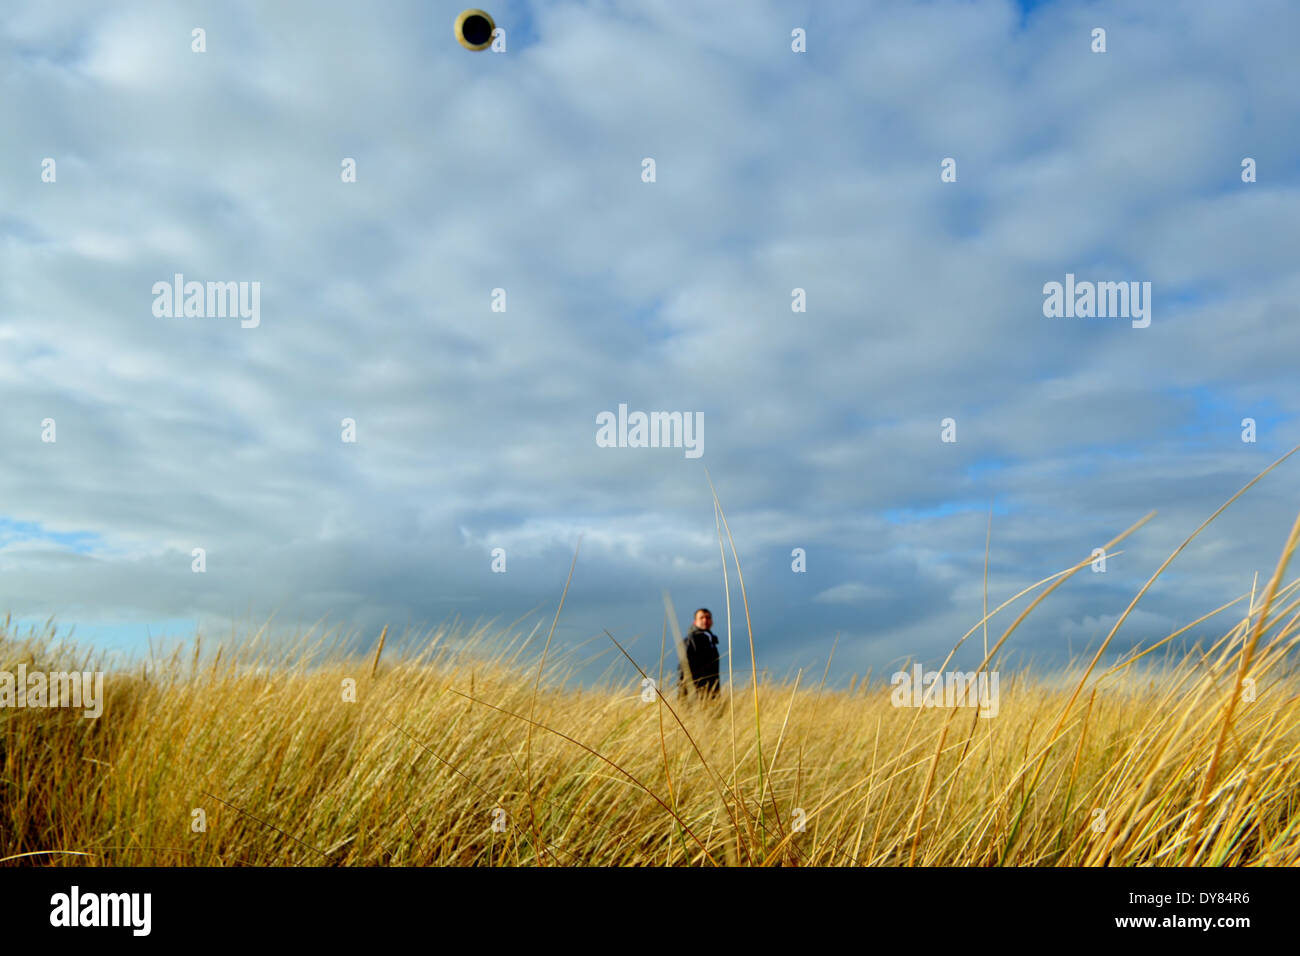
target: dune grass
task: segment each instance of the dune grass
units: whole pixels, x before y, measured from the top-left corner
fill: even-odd
[[[310,634],[287,651],[255,634],[241,646],[193,647],[106,678],[104,715],[93,721],[61,709],[0,709],[0,858],[4,865],[943,865],[1295,865],[1300,859],[1300,687],[1291,662],[1300,631],[1300,582],[1283,583],[1300,531],[1297,518],[1270,579],[1228,606],[1200,611],[1176,634],[1103,667],[1103,653],[1123,618],[1093,657],[1074,661],[1065,673],[1002,672],[998,716],[985,719],[972,707],[895,707],[887,683],[866,679],[847,689],[827,689],[824,675],[781,682],[764,679],[743,645],[730,658],[750,665],[716,703],[679,697],[665,686],[661,662],[635,661],[612,634],[624,679],[585,689],[568,680],[570,658],[523,652],[535,642],[447,628],[385,650],[383,634],[367,658],[330,654],[331,634]],[[0,670],[86,668],[50,631],[20,638],[6,625],[0,637]],[[968,638],[1018,599],[1028,602],[984,655],[990,667],[1024,616],[1089,558],[985,614]],[[1221,623],[1220,639],[1171,657],[1175,639],[1208,621]],[[732,541],[731,557],[743,601],[743,578]],[[731,534],[719,509],[719,542]]]

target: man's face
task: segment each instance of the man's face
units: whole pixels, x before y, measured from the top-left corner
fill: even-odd
[[[712,622],[712,617],[710,613],[705,611],[698,611],[695,617],[695,627],[704,630],[711,630]]]

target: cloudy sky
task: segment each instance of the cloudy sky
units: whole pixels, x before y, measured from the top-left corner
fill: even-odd
[[[507,51],[472,53],[454,43],[451,24],[464,2],[63,2],[8,7],[0,29],[0,607],[21,622],[56,621],[112,648],[274,618],[286,626],[327,620],[373,639],[379,628],[527,615],[549,622],[580,536],[581,548],[558,639],[571,648],[609,629],[645,661],[658,656],[666,588],[682,613],[706,603],[724,624],[721,564],[706,466],[719,492],[745,572],[760,667],[820,674],[837,634],[833,679],[913,658],[935,664],[981,613],[986,528],[991,507],[990,604],[1078,561],[1154,508],[1158,513],[1099,574],[1084,570],[1042,604],[1010,642],[1026,658],[1053,662],[1096,643],[1159,563],[1226,498],[1300,439],[1300,277],[1297,273],[1300,7],[1286,0],[1181,2],[716,3],[540,0],[493,3]],[[1273,566],[1300,503],[1300,455],[1265,478],[1186,550],[1123,627],[1120,647],[1157,638],[1245,591]],[[1151,322],[1044,316],[1044,285],[1077,279],[1151,283]],[[597,414],[630,409],[703,413],[703,450],[597,447]],[[260,283],[260,319],[155,316],[153,285],[185,279]],[[192,549],[206,549],[206,573],[192,573]],[[793,29],[806,30],[806,54],[791,51]],[[956,160],[956,182],[940,181],[944,158]],[[805,549],[807,572],[792,571],[792,549]]]

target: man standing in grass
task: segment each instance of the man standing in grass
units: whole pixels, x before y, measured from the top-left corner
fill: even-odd
[[[711,632],[712,616],[708,609],[700,608],[694,613],[694,625],[684,638],[685,664],[689,671],[689,679],[679,664],[679,695],[685,696],[687,683],[693,683],[697,694],[709,698],[717,697],[719,690],[719,666],[718,637]]]

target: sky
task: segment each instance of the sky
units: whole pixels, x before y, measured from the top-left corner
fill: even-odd
[[[491,5],[506,50],[468,52],[451,33],[460,2],[104,3],[15,4],[0,26],[0,612],[133,653],[162,638],[327,622],[369,647],[380,631],[489,620],[548,628],[577,549],[556,647],[582,648],[583,672],[637,680],[602,633],[606,628],[644,662],[658,659],[667,590],[683,627],[694,606],[710,606],[725,644],[727,617],[711,478],[740,558],[759,666],[777,676],[830,674],[832,683],[917,660],[935,666],[982,614],[986,533],[990,607],[1081,560],[1154,510],[1101,573],[1086,567],[1037,608],[1007,643],[1012,656],[1048,667],[1096,646],[1151,574],[1200,522],[1300,439],[1300,277],[1295,270],[1300,176],[1300,7],[1287,1],[1153,3],[981,0],[922,2],[510,2]],[[1300,506],[1299,455],[1269,474],[1194,541],[1126,619],[1112,649],[1148,644],[1267,580]],[[596,418],[620,407],[703,416],[702,455],[679,448],[600,447]],[[1149,283],[1150,319],[1045,316],[1045,284],[1084,281]],[[185,281],[258,283],[259,317],[158,315],[155,284]],[[730,564],[733,666],[749,670],[743,605]],[[1189,637],[1217,637],[1241,615],[1235,610]],[[990,622],[995,641],[1024,600]]]

